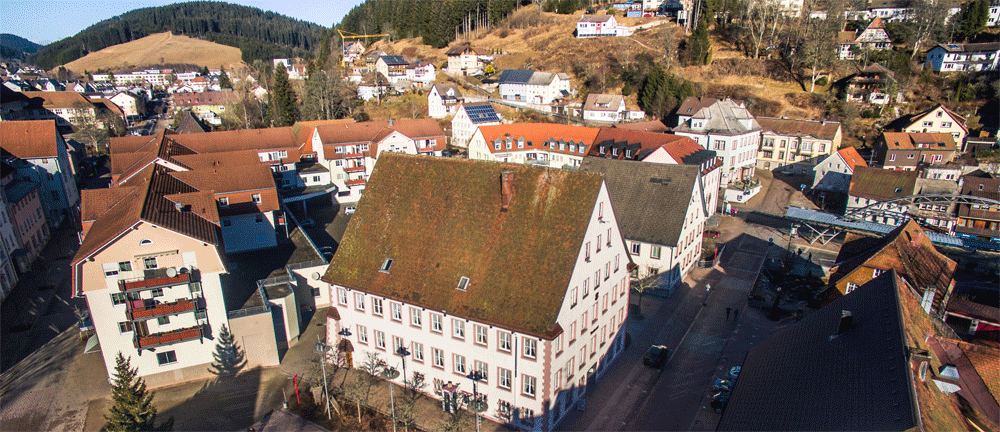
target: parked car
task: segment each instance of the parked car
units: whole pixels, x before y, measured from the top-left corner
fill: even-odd
[[[300,227],[304,228],[313,227],[315,224],[314,220],[310,218],[309,218],[301,220],[300,223]]]
[[[712,401],[710,405],[716,413],[721,413],[730,399],[731,392],[722,390],[715,392],[712,396]]]
[[[643,360],[643,365],[659,369],[667,359],[669,354],[669,350],[666,346],[660,345],[652,345],[645,354]]]
[[[714,389],[719,390],[732,391],[733,382],[729,380],[721,379],[717,379],[714,385]]]
[[[729,369],[729,375],[733,380],[737,379],[741,371],[741,366],[733,366],[733,367]]]
[[[716,238],[720,237],[720,231],[716,230],[706,230],[702,233],[704,237],[712,238]]]
[[[356,211],[356,207],[354,206],[349,206],[345,207],[344,213],[349,215],[354,213]]]

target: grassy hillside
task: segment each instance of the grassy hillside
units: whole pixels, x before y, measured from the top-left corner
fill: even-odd
[[[671,22],[637,31],[631,37],[578,39],[573,34],[582,11],[568,15],[543,12],[536,5],[522,8],[495,27],[461,39],[476,47],[502,53],[494,60],[498,69],[528,69],[569,74],[576,89],[584,89],[588,84],[597,92],[621,94],[622,86],[620,75],[625,68],[635,66],[638,56],[646,56],[666,67],[673,73],[699,85],[705,95],[725,95],[748,100],[754,112],[764,116],[787,116],[801,118],[821,118],[824,114],[824,104],[817,97],[805,92],[785,75],[777,64],[771,61],[746,59],[724,41],[712,40],[715,61],[710,65],[685,67],[677,61],[678,46],[686,37],[684,31]],[[446,61],[445,49],[434,49],[417,38],[392,42],[380,41],[373,46],[390,53],[415,55],[440,66]],[[634,26],[663,20],[656,18],[624,18],[619,15],[615,18],[623,25]],[[637,89],[633,88],[628,104],[635,108]],[[817,88],[817,93],[827,89]]]
[[[86,71],[93,72],[99,70],[115,71],[141,69],[147,66],[176,63],[190,63],[215,69],[222,66],[231,71],[242,63],[240,49],[189,37],[173,35],[168,32],[151,35],[134,41],[108,47],[66,64],[66,69],[79,73]]]
[[[137,9],[101,22],[87,28],[73,36],[50,44],[40,49],[34,59],[38,66],[48,69],[71,62],[88,54],[108,47],[140,39],[150,35],[166,32],[202,39],[233,47],[239,48],[246,63],[251,63],[255,60],[297,56],[315,49],[323,38],[325,27],[256,8],[219,2],[200,1],[180,3],[165,6]]]

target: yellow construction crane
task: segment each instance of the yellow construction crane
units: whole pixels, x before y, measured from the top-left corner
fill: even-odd
[[[384,37],[391,36],[388,34],[359,34],[343,31],[339,29],[336,29],[342,40],[341,49],[342,47],[341,66],[344,67],[345,63],[344,59],[347,53],[345,51],[346,47],[344,42],[349,39],[361,39],[375,37]]]

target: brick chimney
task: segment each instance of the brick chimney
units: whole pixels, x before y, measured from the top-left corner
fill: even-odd
[[[513,172],[504,170],[501,174],[501,211],[505,211],[509,210],[513,192]]]

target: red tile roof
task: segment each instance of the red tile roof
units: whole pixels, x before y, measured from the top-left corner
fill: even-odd
[[[949,150],[954,151],[958,149],[952,135],[948,133],[918,133],[896,132],[884,132],[882,138],[889,149],[917,149],[940,150]]]
[[[578,145],[582,145],[588,149],[596,142],[599,129],[586,127],[543,123],[516,123],[485,126],[480,126],[478,130],[482,133],[488,148],[494,151],[493,143],[498,139],[503,140],[509,137],[516,143],[520,137],[525,140],[525,148],[542,149],[546,143],[552,141],[562,141],[568,143],[572,142]],[[553,148],[548,151],[558,151]]]
[[[207,105],[231,105],[239,103],[239,96],[233,91],[211,91],[207,92],[194,92],[176,93],[172,96],[172,100],[175,107],[189,107]]]
[[[86,109],[93,109],[94,105],[87,99],[79,93],[74,91],[55,91],[51,92],[45,91],[27,91],[21,93],[33,101],[31,103],[40,102],[42,108],[63,108]]]
[[[763,132],[773,132],[777,134],[789,136],[811,136],[822,139],[833,140],[842,126],[839,122],[831,121],[821,121],[777,118],[757,117],[757,120],[763,128]]]
[[[846,148],[839,150],[838,153],[848,166],[853,170],[858,166],[867,167],[867,164],[854,147],[846,147]]]
[[[58,153],[57,148],[61,140],[54,120],[32,120],[28,121],[0,121],[0,148],[19,158],[23,159],[57,157]]]
[[[666,133],[670,129],[659,120],[652,120],[652,121],[621,123],[613,125],[613,127],[623,129],[648,132]]]

